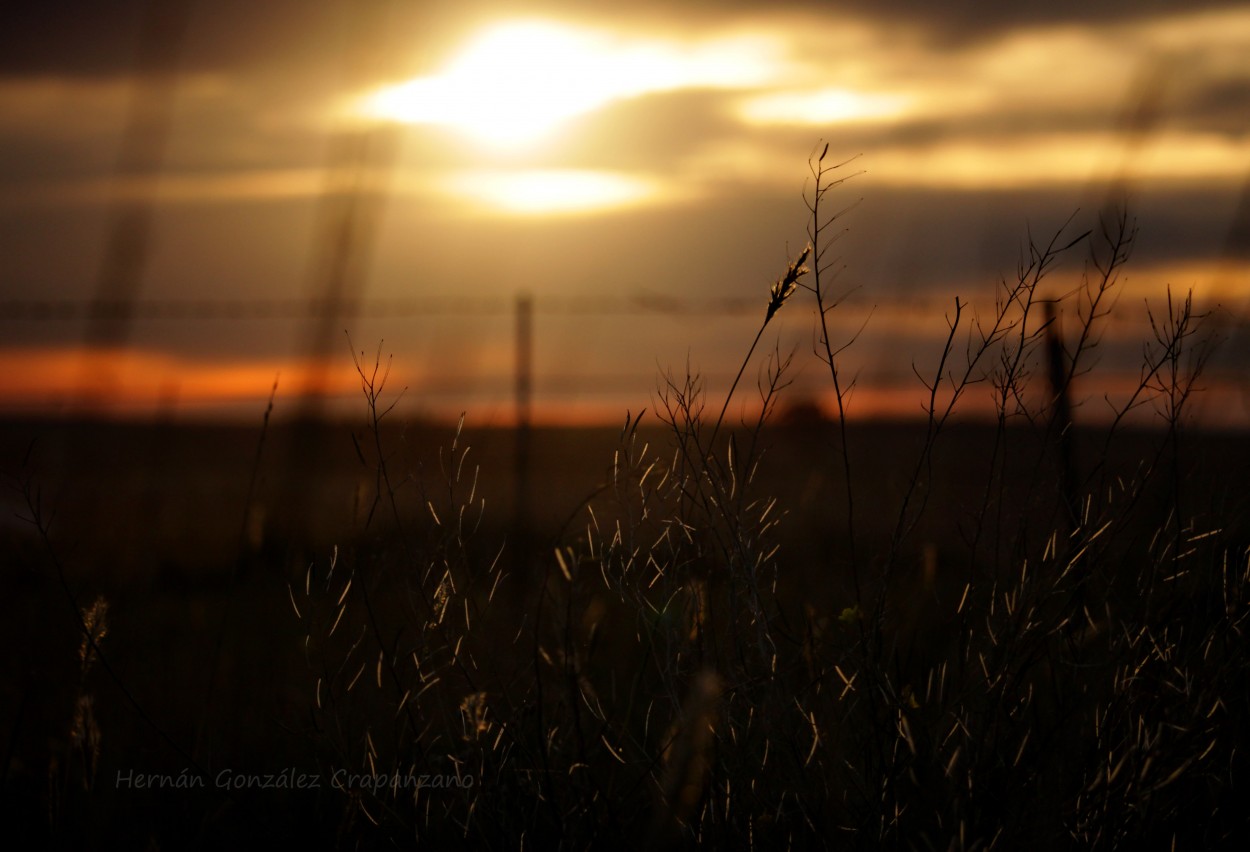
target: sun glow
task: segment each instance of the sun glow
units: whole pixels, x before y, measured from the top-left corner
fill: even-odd
[[[748,122],[758,124],[822,124],[880,119],[900,115],[909,104],[909,99],[901,95],[869,94],[843,89],[823,89],[817,91],[776,93],[749,99],[741,105],[740,114]]]
[[[616,208],[628,206],[654,194],[655,188],[645,180],[617,173],[587,170],[562,169],[486,170],[462,172],[446,179],[446,191],[459,197],[466,196],[504,213],[523,215],[550,215]]]
[[[479,143],[502,148],[532,145],[573,119],[625,98],[692,87],[721,88],[755,85],[775,74],[767,43],[751,38],[728,38],[692,45],[654,39],[629,39],[601,31],[548,22],[527,21],[501,24],[480,34],[440,73],[389,86],[366,97],[360,109],[372,117],[407,123],[442,126],[458,130]]]

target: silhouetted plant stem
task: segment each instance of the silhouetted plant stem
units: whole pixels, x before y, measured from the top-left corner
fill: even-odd
[[[744,372],[751,359],[764,331],[777,312],[796,290],[799,280],[810,271],[804,264],[812,250],[811,245],[807,245],[802,251],[797,259],[789,264],[787,271],[770,289],[770,297],[766,310],[766,315],[754,338],[729,390],[707,445],[709,452],[714,451],[715,441],[733,396]]]

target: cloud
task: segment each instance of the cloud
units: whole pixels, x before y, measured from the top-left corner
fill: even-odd
[[[430,52],[465,32],[465,24],[501,14],[497,2],[463,2],[452,7],[395,5],[387,17],[370,11],[373,5],[340,0],[219,0],[207,5],[185,0],[48,0],[7,9],[4,29],[0,29],[0,76],[112,76],[133,72],[145,16],[151,6],[168,15],[182,7],[190,10],[183,49],[158,61],[190,71],[218,71],[282,61],[305,63],[335,61],[354,33],[384,32],[393,35],[398,47],[408,38],[414,48],[423,43]],[[817,18],[845,28],[860,20],[886,30],[921,33],[937,47],[953,49],[1016,30],[1042,26],[1111,26],[1175,11],[1175,4],[1164,0],[1053,0],[1047,3],[1023,0],[995,3],[933,3],[928,0],[881,0],[869,4],[860,0],[793,0],[769,5],[772,14]],[[578,0],[551,0],[526,4],[525,13],[575,19],[673,23],[674,5],[660,0],[641,0],[623,14],[619,3]],[[699,0],[682,4],[678,22],[695,29],[759,15],[760,4],[746,0]],[[1242,8],[1238,0],[1191,0],[1184,5],[1188,12],[1217,11]]]
[[[220,0],[208,5],[186,0],[49,0],[39,3],[25,3],[6,10],[4,29],[0,29],[0,76],[115,77],[139,72],[156,73],[178,70],[194,73],[260,63],[279,54],[287,62],[331,38],[337,0],[267,0],[263,7],[241,0]]]
[[[346,48],[377,22],[350,20],[348,0],[277,0],[262,17],[244,0],[196,5],[184,43],[163,170],[150,163],[115,176],[115,161],[134,95],[145,90],[134,74],[141,3],[123,2],[27,6],[0,36],[0,253],[8,263],[0,299],[52,292],[71,300],[89,297],[114,203],[151,201],[153,238],[141,292],[154,300],[257,293],[298,300],[313,291],[327,241],[329,171],[348,174],[356,161],[341,152],[379,145],[359,169],[368,186],[388,192],[360,239],[368,254],[367,298],[424,297],[466,280],[499,321],[438,315],[352,322],[361,341],[383,335],[414,362],[433,362],[459,338],[456,362],[495,372],[486,384],[507,388],[482,336],[506,339],[512,294],[529,288],[540,306],[591,295],[631,303],[640,294],[658,294],[689,309],[682,314],[541,317],[550,374],[585,350],[584,374],[651,375],[656,360],[678,364],[688,350],[716,366],[733,357],[742,314],[698,315],[696,306],[764,298],[768,284],[805,241],[807,158],[822,139],[860,175],[829,196],[834,205],[861,203],[843,220],[851,230],[837,246],[847,334],[877,307],[858,357],[887,381],[931,348],[955,293],[983,304],[1014,267],[1028,233],[1045,237],[1080,208],[1074,229],[1096,227],[1098,211],[1115,192],[1126,193],[1143,230],[1125,281],[1125,304],[1193,285],[1204,300],[1223,299],[1246,274],[1244,262],[1218,268],[1218,258],[1243,256],[1246,169],[1250,166],[1250,13],[1240,4],[1077,3],[941,4],[712,3],[643,5],[549,3],[534,10],[634,38],[680,46],[745,31],[776,46],[776,75],[717,87],[695,78],[677,87],[624,92],[581,111],[541,144],[494,150],[468,145],[454,127],[375,127],[347,114],[359,96],[386,83],[437,74],[477,28],[484,6],[454,13],[401,4],[384,57],[362,63]],[[208,352],[273,364],[299,347],[297,322],[282,325],[138,324],[138,344],[192,361]],[[74,342],[81,323],[13,328],[12,343]],[[810,349],[810,317],[799,305],[780,319],[788,343]],[[1075,255],[1052,284],[1069,287],[1082,259]]]

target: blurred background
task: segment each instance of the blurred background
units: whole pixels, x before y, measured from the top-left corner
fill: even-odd
[[[275,417],[360,410],[352,352],[393,359],[388,383],[406,416],[506,426],[528,413],[537,424],[620,423],[625,411],[653,405],[659,369],[700,370],[713,396],[726,390],[762,317],[768,289],[806,242],[809,158],[826,144],[848,181],[828,196],[849,232],[837,243],[835,335],[858,336],[844,367],[857,381],[851,417],[918,415],[924,392],[912,372],[940,348],[955,296],[985,311],[1033,238],[1044,242],[1072,216],[1071,236],[1097,226],[1100,212],[1125,203],[1141,229],[1099,352],[1100,371],[1073,390],[1086,420],[1102,416],[1101,394],[1136,382],[1150,303],[1191,290],[1223,345],[1197,402],[1210,423],[1245,425],[1250,413],[1245,376],[1250,245],[1250,11],[1245,2],[967,3],[637,3],[435,4],[336,0],[49,2],[9,9],[0,39],[0,406],[4,415],[259,419],[276,377]],[[762,342],[797,354],[791,400],[833,410],[813,349],[813,306],[801,297],[786,306]],[[1084,253],[1075,252],[1042,290],[1057,297],[1079,281]]]

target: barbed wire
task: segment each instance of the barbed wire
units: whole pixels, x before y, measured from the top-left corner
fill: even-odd
[[[374,299],[333,303],[328,301],[291,298],[252,298],[244,299],[139,299],[132,302],[73,299],[0,299],[0,321],[18,322],[65,321],[86,318],[161,320],[182,320],[305,319],[329,317],[379,319],[439,315],[510,315],[516,310],[513,300],[476,298],[424,298]],[[708,300],[688,300],[642,294],[625,298],[583,297],[545,297],[534,300],[533,309],[537,313],[579,315],[689,315],[730,317],[762,313],[766,301],[758,298],[723,298]],[[898,302],[898,308],[925,310],[913,301]]]
[[[514,300],[506,298],[381,298],[336,302],[298,298],[222,298],[99,300],[58,298],[36,299],[0,299],[0,322],[53,322],[95,319],[185,321],[258,320],[301,320],[331,317],[347,319],[399,319],[428,316],[510,316],[516,309]],[[710,299],[683,299],[655,294],[641,293],[626,297],[548,296],[533,299],[534,313],[553,315],[654,316],[725,318],[762,314],[766,301],[757,297],[726,297]],[[846,300],[839,309],[857,316],[880,312],[892,316],[939,316],[953,307],[950,299],[893,295],[882,298]],[[1250,320],[1250,311],[1225,309],[1238,323]],[[1125,319],[1117,313],[1111,320]]]

